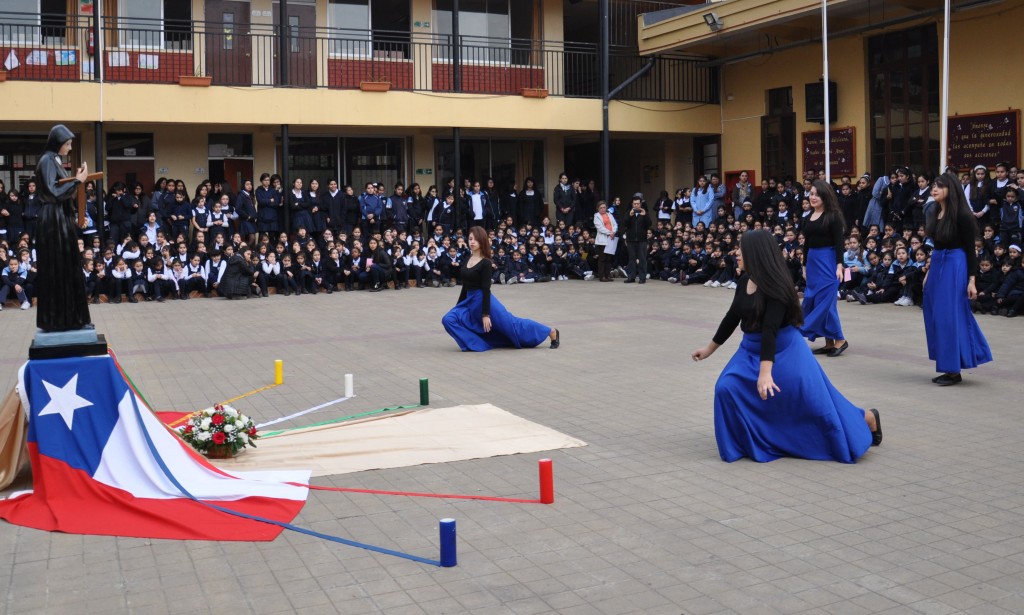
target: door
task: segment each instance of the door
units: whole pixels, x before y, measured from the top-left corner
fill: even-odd
[[[118,181],[123,182],[130,188],[136,181],[141,182],[146,194],[150,192],[155,182],[154,167],[154,160],[150,158],[144,159],[125,159],[113,160],[107,159],[105,171],[104,184],[108,188]]]
[[[796,177],[796,114],[789,113],[762,117],[762,179],[775,178],[779,181]]]
[[[287,35],[288,58],[285,65],[287,76],[282,76],[281,65],[276,72],[276,83],[300,87],[316,87],[317,83],[316,5],[287,3],[287,18],[288,22]],[[280,27],[280,5],[275,1],[273,11],[275,29]],[[275,58],[279,52],[280,46],[275,46]]]
[[[214,84],[223,85],[252,85],[252,44],[250,34],[250,3],[244,0],[206,0],[207,31],[206,38],[206,74],[211,76]]]
[[[227,158],[223,160],[223,179],[230,183],[233,193],[240,191],[245,180],[253,180],[253,160],[250,158]]]

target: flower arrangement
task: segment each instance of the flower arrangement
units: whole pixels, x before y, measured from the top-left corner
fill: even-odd
[[[182,438],[196,450],[212,458],[228,458],[236,455],[247,446],[255,446],[255,440],[259,437],[254,423],[251,418],[239,412],[231,406],[219,404],[193,413],[185,424],[177,429]]]

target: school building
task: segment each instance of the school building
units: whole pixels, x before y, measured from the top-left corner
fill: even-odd
[[[368,180],[418,182],[425,188],[455,174],[455,134],[460,142],[460,175],[474,178],[493,177],[504,186],[532,176],[548,198],[560,172],[600,181],[603,111],[601,11],[607,5],[609,90],[629,81],[608,104],[607,125],[611,140],[610,194],[626,196],[640,189],[652,200],[659,190],[691,185],[697,173],[754,171],[754,178],[793,175],[822,164],[822,21],[820,0],[724,0],[711,3],[595,0],[288,0],[284,6],[270,0],[4,0],[0,9],[0,177],[9,188],[26,181],[53,123],[64,122],[80,136],[71,166],[83,160],[107,173],[107,181],[137,180],[148,186],[159,176],[182,178],[190,189],[203,179],[228,180],[233,186],[264,171],[359,185]],[[834,175],[882,172],[897,164],[938,170],[943,19],[940,0],[832,0],[828,2]],[[1019,160],[1019,106],[1024,90],[1013,52],[1024,18],[1021,0],[956,0],[952,2],[949,104],[951,150],[966,161]]]

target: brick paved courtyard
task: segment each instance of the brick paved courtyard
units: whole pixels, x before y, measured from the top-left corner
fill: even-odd
[[[418,400],[418,378],[429,377],[433,406],[488,403],[589,442],[582,448],[320,478],[318,484],[412,491],[536,497],[538,457],[550,456],[555,462],[556,502],[550,506],[312,492],[297,525],[427,557],[437,557],[437,519],[458,519],[459,566],[445,570],[286,532],[272,543],[205,543],[50,534],[0,523],[0,613],[448,613],[515,614],[908,613],[1024,613],[1024,456],[1022,322],[998,317],[980,319],[997,361],[966,374],[964,384],[944,389],[931,385],[920,309],[841,304],[850,350],[838,359],[820,359],[833,382],[855,403],[881,408],[886,441],[855,465],[785,459],[768,464],[719,461],[711,423],[713,382],[735,347],[738,335],[708,361],[694,365],[688,353],[708,340],[731,298],[731,291],[653,283],[637,285],[562,282],[495,289],[511,311],[561,328],[563,348],[462,354],[438,323],[457,296],[458,288],[286,297],[236,302],[214,300],[93,306],[93,319],[146,397],[160,410],[200,408],[272,382],[274,359],[284,359],[286,384],[237,403],[240,409],[266,420],[342,396],[344,373],[354,373],[358,398],[298,420],[302,424]],[[36,312],[7,309],[0,313],[0,388],[10,390],[31,339]]]

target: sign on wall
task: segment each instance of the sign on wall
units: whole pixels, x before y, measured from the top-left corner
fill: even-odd
[[[948,153],[947,164],[961,170],[980,164],[990,168],[1003,161],[1016,165],[1020,160],[1020,110],[1009,110],[992,113],[953,116],[948,118]]]
[[[856,169],[855,127],[847,127],[830,131],[830,176],[853,175]],[[825,140],[824,131],[811,131],[802,133],[803,170],[824,168],[825,160]]]

